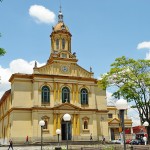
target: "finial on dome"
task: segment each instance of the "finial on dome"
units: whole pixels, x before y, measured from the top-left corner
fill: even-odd
[[[37,62],[35,61],[34,69],[35,68],[37,68]]]
[[[92,72],[92,67],[90,67],[90,72]]]
[[[61,5],[60,3],[60,8],[58,18],[58,22],[63,22],[63,15],[61,9]]]

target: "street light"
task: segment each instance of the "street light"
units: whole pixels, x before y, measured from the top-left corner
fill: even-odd
[[[149,145],[149,137],[148,128],[149,124],[146,120],[143,124],[144,127],[145,125],[146,131],[148,136],[147,137],[147,141]]]
[[[42,129],[43,131],[43,127],[45,124],[44,120],[40,120],[39,123],[39,124],[41,127],[41,150],[42,150],[43,138],[42,134],[43,135]]]
[[[66,127],[67,133],[67,150],[68,150],[68,123],[71,119],[71,116],[69,114],[65,114],[63,117],[63,119],[66,123],[67,129]]]
[[[120,111],[120,116],[122,129],[123,135],[123,136],[124,150],[126,150],[126,144],[125,137],[125,133],[124,120],[124,109],[125,111],[128,107],[127,101],[123,99],[121,99],[117,101],[116,104],[117,109]]]
[[[56,133],[58,136],[58,147],[55,148],[55,150],[61,150],[61,148],[59,142],[59,135],[61,134],[61,130],[59,128],[58,130],[57,128]]]

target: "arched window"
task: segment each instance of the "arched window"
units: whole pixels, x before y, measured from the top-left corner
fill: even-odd
[[[88,91],[84,88],[82,89],[81,90],[81,104],[84,104],[82,105],[87,104],[88,104]]]
[[[45,124],[43,127],[43,129],[48,129],[48,121],[46,119],[44,120]]]
[[[59,49],[59,39],[56,39],[56,49]]]
[[[86,121],[84,121],[84,129],[88,129],[88,122]]]
[[[62,39],[62,49],[65,49],[65,39]]]
[[[62,89],[62,103],[68,102],[69,104],[70,100],[70,92],[69,88],[65,87]]]
[[[50,103],[50,90],[48,86],[43,86],[42,89],[42,104],[45,104]]]
[[[43,127],[43,129],[48,129],[49,117],[48,116],[44,116],[40,119],[44,120],[45,124]]]

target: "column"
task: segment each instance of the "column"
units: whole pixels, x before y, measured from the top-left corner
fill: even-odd
[[[53,85],[54,87],[54,104],[56,100],[56,84],[55,81]]]
[[[98,134],[97,129],[97,118],[96,114],[93,114],[93,137],[97,137]]]
[[[73,135],[76,135],[76,114],[74,114],[73,121]]]
[[[76,84],[76,97],[75,102],[78,102],[78,84]]]
[[[76,131],[77,135],[80,135],[80,119],[78,114],[77,116],[77,133]]]
[[[60,129],[61,128],[60,119],[60,114],[57,114],[57,129]]]
[[[53,135],[56,135],[56,114],[53,114]]]
[[[75,103],[74,94],[74,84],[72,84],[72,95],[73,105]]]
[[[60,101],[60,84],[58,82],[58,87],[57,85],[58,91],[58,101]]]
[[[33,105],[41,105],[41,100],[39,104],[39,100],[38,102],[39,99],[39,92],[41,95],[42,90],[41,92],[41,88],[38,92],[38,82],[36,82],[34,81],[32,85],[32,93]]]

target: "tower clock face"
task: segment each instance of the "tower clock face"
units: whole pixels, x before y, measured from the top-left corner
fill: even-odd
[[[66,66],[62,66],[61,68],[62,72],[68,72],[69,70],[70,69]]]

